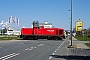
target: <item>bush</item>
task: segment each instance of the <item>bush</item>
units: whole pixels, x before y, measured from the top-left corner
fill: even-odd
[[[90,38],[90,35],[87,36]]]

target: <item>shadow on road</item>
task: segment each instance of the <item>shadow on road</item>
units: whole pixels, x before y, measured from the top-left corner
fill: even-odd
[[[51,55],[52,57],[57,58],[62,58],[68,60],[90,60],[90,56],[81,56],[73,55],[75,56],[71,55],[67,56],[68,55],[61,55],[63,56],[59,55]]]
[[[42,39],[38,39],[35,41],[65,41],[63,40],[52,40]],[[36,40],[34,39],[22,39],[18,38],[20,39],[14,39],[17,40]]]
[[[57,58],[62,58],[68,60],[90,60],[90,49],[86,49],[76,48],[70,48],[68,52],[68,55],[51,55],[52,57]]]

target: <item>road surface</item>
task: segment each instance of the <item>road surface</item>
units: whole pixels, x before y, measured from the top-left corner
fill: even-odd
[[[54,55],[57,53],[60,53],[63,54],[68,52],[66,50],[68,49],[62,47],[65,46],[69,44],[69,41],[65,40],[60,41],[48,40],[49,41],[45,40],[17,40],[13,41],[7,41],[3,42],[5,41],[1,42],[0,43],[0,60],[57,60],[53,57],[51,56]]]

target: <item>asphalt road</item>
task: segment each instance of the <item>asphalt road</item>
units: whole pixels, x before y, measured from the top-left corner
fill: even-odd
[[[67,53],[67,52],[64,47],[63,49],[63,46],[65,46],[69,44],[69,41],[65,40],[60,41],[48,40],[49,41],[45,40],[16,40],[14,41],[7,41],[3,42],[5,41],[1,42],[0,43],[0,60],[57,60],[53,57],[51,56],[54,55],[57,53],[61,54],[59,53],[64,54],[64,52]]]

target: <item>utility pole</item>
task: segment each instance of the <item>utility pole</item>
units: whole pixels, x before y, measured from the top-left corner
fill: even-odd
[[[72,45],[72,0],[71,1],[71,47]]]

